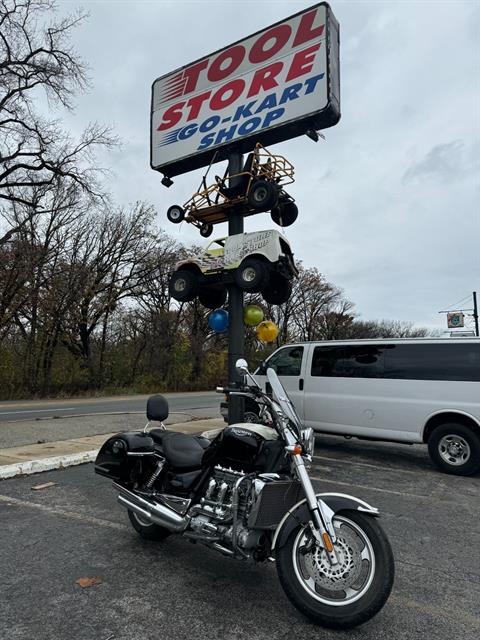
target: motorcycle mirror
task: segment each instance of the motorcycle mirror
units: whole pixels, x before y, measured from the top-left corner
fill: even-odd
[[[235,364],[236,370],[239,375],[245,375],[249,373],[248,368],[248,364],[246,360],[242,358],[241,358],[237,360]]]

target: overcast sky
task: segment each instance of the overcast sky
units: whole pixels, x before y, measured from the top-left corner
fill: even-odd
[[[332,0],[331,5],[341,26],[341,123],[325,131],[326,140],[315,144],[305,136],[273,147],[286,156],[296,167],[296,183],[289,189],[299,205],[299,219],[285,231],[296,255],[307,267],[316,267],[354,302],[362,319],[412,320],[418,325],[446,330],[446,319],[437,312],[480,289],[480,1],[344,2]],[[158,226],[185,243],[204,241],[190,224],[173,225],[166,220],[167,206],[184,203],[198,186],[202,170],[177,177],[169,190],[160,184],[161,176],[149,168],[149,121],[151,82],[158,77],[308,7],[314,2],[251,1],[122,1],[60,2],[62,13],[83,6],[91,16],[75,33],[75,45],[90,66],[94,89],[79,98],[75,114],[68,117],[68,126],[79,131],[91,120],[112,124],[123,141],[123,150],[110,153],[103,161],[114,169],[109,188],[120,204],[147,199],[158,209]],[[246,232],[274,226],[268,213],[245,219]],[[227,234],[226,225],[218,225],[213,236]]]

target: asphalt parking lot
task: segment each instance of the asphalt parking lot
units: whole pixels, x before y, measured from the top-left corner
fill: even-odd
[[[315,462],[312,472],[317,490],[351,493],[381,508],[382,522],[391,540],[396,560],[396,582],[388,604],[371,622],[348,632],[336,632],[311,625],[290,605],[279,586],[274,564],[252,565],[233,560],[174,536],[162,543],[141,542],[127,521],[126,512],[117,505],[109,481],[94,475],[92,464],[0,482],[0,564],[1,570],[0,637],[10,640],[141,640],[178,639],[267,640],[335,638],[378,639],[472,640],[480,637],[480,534],[479,511],[480,477],[464,478],[446,475],[434,470],[423,447],[364,443],[336,438],[318,437]],[[83,577],[100,577],[98,584],[82,589],[75,581]],[[31,486],[51,481],[57,485],[33,492]]]

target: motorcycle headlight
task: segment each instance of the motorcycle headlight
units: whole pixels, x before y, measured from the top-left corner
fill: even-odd
[[[313,428],[306,428],[302,430],[302,445],[305,451],[308,455],[313,456],[315,444],[315,434]]]

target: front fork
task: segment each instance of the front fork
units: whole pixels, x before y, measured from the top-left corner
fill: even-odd
[[[292,452],[292,461],[295,468],[296,474],[302,485],[306,496],[306,501],[313,519],[311,530],[318,544],[325,549],[331,565],[335,565],[339,563],[338,557],[335,549],[336,535],[332,519],[334,515],[334,511],[322,500],[317,498],[301,454]]]

